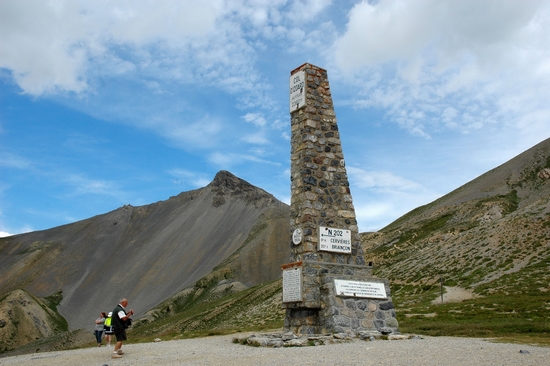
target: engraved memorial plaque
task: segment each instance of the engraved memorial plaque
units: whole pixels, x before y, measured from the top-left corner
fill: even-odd
[[[356,297],[369,298],[382,299],[386,299],[387,297],[384,284],[377,282],[350,281],[346,280],[338,280],[334,280],[335,287],[335,291],[338,296]]]
[[[283,269],[283,303],[288,302],[297,302],[302,301],[302,268],[294,266],[294,267]]]

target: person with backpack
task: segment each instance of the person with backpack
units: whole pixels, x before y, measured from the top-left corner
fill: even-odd
[[[111,344],[111,338],[114,333],[113,327],[111,323],[112,323],[112,312],[107,313],[107,317],[104,322],[104,332],[107,345],[109,348]]]

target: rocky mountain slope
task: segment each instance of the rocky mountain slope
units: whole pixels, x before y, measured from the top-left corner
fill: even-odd
[[[468,288],[480,295],[501,290],[510,293],[520,290],[510,288],[512,283],[521,284],[520,278],[534,277],[539,281],[541,293],[549,291],[550,262],[550,138],[516,157],[435,201],[410,212],[378,232],[361,234],[367,260],[374,261],[377,275],[390,278],[394,283],[410,283],[434,284],[443,278],[446,285]],[[510,279],[509,274],[515,274],[515,280]]]
[[[139,316],[179,291],[188,287],[211,272],[213,268],[232,256],[232,267],[224,274],[247,287],[266,281],[271,281],[280,277],[280,265],[288,260],[288,206],[276,199],[270,194],[222,170],[207,187],[182,193],[165,201],[138,207],[127,205],[111,212],[64,226],[0,239],[0,298],[21,288],[35,297],[43,298],[57,294],[63,297],[56,309],[67,320],[69,329],[85,328],[93,330],[93,323],[100,311],[109,311],[117,304],[120,297],[127,297],[132,307]],[[3,320],[8,325],[16,319],[6,314]]]
[[[22,290],[15,290],[0,298],[0,352],[11,349],[16,348],[38,339],[48,337],[67,329],[66,321],[53,309],[50,307],[55,297],[43,300],[37,298],[29,294]]]

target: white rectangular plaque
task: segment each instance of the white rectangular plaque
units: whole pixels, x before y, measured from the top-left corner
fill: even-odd
[[[349,230],[325,227],[319,227],[319,250],[325,251],[345,253],[351,253],[351,231]]]
[[[288,302],[295,302],[302,301],[302,267],[291,267],[283,270],[283,303]]]
[[[305,71],[298,71],[290,76],[290,111],[291,113],[305,106],[306,102],[306,95],[305,90],[306,88]]]
[[[366,298],[387,299],[384,283],[374,282],[351,281],[345,280],[338,280],[334,280],[336,295],[338,296],[359,297]]]

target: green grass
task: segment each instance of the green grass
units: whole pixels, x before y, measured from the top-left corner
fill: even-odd
[[[184,311],[169,313],[151,323],[139,323],[128,332],[136,341],[153,339],[158,337],[172,339],[176,339],[235,333],[241,331],[255,331],[278,328],[282,327],[284,314],[279,303],[275,304],[256,316],[251,313],[255,307],[264,303],[282,291],[280,280],[261,285],[236,293],[229,294],[217,299],[211,300],[202,292],[202,296],[194,297],[192,293]]]
[[[495,281],[478,287],[475,292],[482,297],[453,303],[431,303],[435,299],[440,299],[440,286],[414,286],[408,285],[394,286],[394,294],[393,298],[396,308],[400,332],[436,336],[459,336],[496,338],[510,340],[520,343],[532,343],[550,345],[550,294],[543,289],[547,286],[547,270],[550,260],[546,260],[525,268],[517,273],[506,275]]]
[[[547,298],[529,296],[508,298],[500,293],[483,298],[465,301],[458,303],[447,303],[436,305],[410,307],[406,313],[397,309],[400,332],[440,336],[499,337],[533,336],[550,341],[550,320],[547,314],[548,310],[543,305]],[[406,314],[436,314],[432,317],[416,316],[407,318]]]

